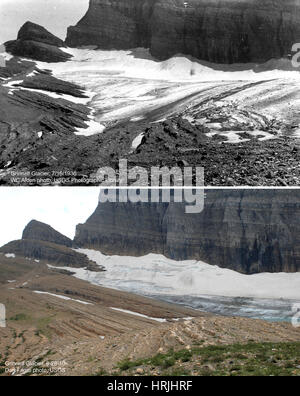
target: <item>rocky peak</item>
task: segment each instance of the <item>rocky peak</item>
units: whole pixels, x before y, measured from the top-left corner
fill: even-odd
[[[21,28],[18,33],[18,35],[17,39],[20,40],[27,40],[44,43],[45,44],[52,45],[58,47],[64,47],[66,46],[63,40],[60,39],[51,33],[43,27],[37,24],[27,21]]]
[[[71,55],[61,50],[60,47],[65,47],[65,43],[41,26],[27,21],[21,28],[18,34],[17,40],[10,41],[5,44],[6,51],[15,56],[23,57],[44,62],[62,62],[66,61],[72,57]]]
[[[72,249],[73,241],[60,233],[47,224],[34,220],[32,220],[25,228],[22,236],[22,240],[13,241],[0,248],[0,252],[4,254],[14,254],[19,257],[23,257],[33,259],[39,261],[41,260],[55,265],[76,268],[86,268],[91,271],[98,272],[102,271],[104,269],[93,261],[89,260],[86,255]]]
[[[57,231],[50,226],[44,223],[34,220],[32,220],[25,228],[23,232],[22,239],[31,240],[36,240],[49,242],[68,247],[73,247],[73,241]]]

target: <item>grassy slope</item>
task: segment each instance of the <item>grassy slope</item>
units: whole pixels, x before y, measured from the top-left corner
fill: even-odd
[[[120,375],[128,375],[139,374],[143,375],[180,376],[188,375],[201,376],[300,376],[300,342],[292,342],[290,343],[259,343],[237,344],[226,346],[195,347],[189,350],[185,349],[180,351],[175,352],[171,350],[166,354],[159,354],[149,359],[134,361],[127,359],[120,362],[115,370],[109,374]],[[100,370],[99,375],[108,374]]]

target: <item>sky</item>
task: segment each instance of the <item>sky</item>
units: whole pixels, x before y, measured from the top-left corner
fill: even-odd
[[[48,224],[63,234],[73,239],[76,225],[85,222],[95,210],[98,204],[99,188],[95,187],[11,187],[2,187],[0,190],[0,246],[2,246],[10,241],[20,239],[24,228],[30,221],[34,219]]]
[[[0,44],[10,40],[16,39],[18,31],[25,22],[30,21],[41,25],[60,38],[65,39],[68,26],[76,24],[85,14],[88,9],[89,0],[0,0]]]

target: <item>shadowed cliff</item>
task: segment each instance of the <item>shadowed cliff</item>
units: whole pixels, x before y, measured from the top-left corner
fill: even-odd
[[[206,195],[204,212],[191,215],[185,213],[185,204],[110,203],[100,204],[96,210],[86,223],[78,225],[75,240],[77,246],[98,249],[103,253],[115,255],[139,256],[151,253],[160,253],[177,260],[195,259],[248,274],[264,272],[296,272],[300,270],[300,191],[276,190],[209,190]]]
[[[186,2],[181,0],[91,0],[88,11],[76,26],[69,27],[66,41],[67,45],[75,47],[89,45],[96,45],[103,49],[129,49],[137,47],[143,47],[150,48],[151,54],[159,59],[166,59],[176,54],[190,55],[199,59],[220,63],[263,62],[272,58],[279,58],[289,55],[293,44],[300,40],[300,0],[190,0]]]

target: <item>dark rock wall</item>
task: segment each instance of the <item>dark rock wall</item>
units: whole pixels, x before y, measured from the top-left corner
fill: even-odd
[[[99,248],[104,252],[112,255],[116,254],[141,255],[151,252],[163,252],[165,244],[165,236],[163,232],[163,222],[168,208],[168,204],[147,205],[138,203],[134,205],[123,203],[116,204],[112,203],[99,204],[97,209],[84,225],[77,225],[76,234],[74,241],[78,246],[83,247]]]
[[[207,192],[204,211],[199,214],[185,214],[185,204],[153,204],[110,203],[100,204],[94,213],[85,224],[78,225],[74,243],[82,247],[98,249],[107,254],[131,255],[136,256],[152,253],[160,253],[177,260],[195,259],[248,274],[263,272],[296,272],[300,270],[300,191],[276,190],[241,190],[237,191],[211,190]]]
[[[300,40],[300,0],[188,0],[186,8],[183,0],[90,0],[89,10],[78,24],[69,28],[66,43],[70,46],[96,45],[103,49],[128,49],[138,47],[150,48],[151,53],[159,59],[166,59],[176,54],[180,53],[193,56],[200,59],[218,63],[251,62],[262,62],[272,58],[278,58],[289,54],[294,43]]]

